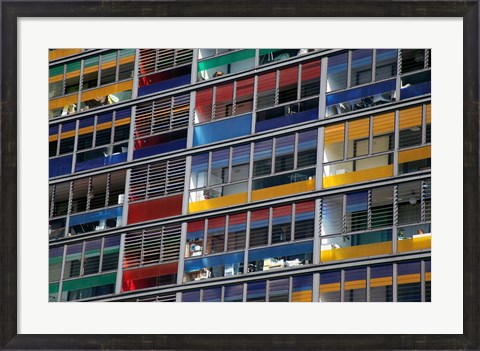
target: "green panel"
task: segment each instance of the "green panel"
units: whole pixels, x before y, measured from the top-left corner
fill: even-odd
[[[55,283],[49,284],[49,294],[56,293],[58,293],[59,285],[58,281],[57,283]]]
[[[117,247],[112,247],[104,248],[104,254],[120,253],[119,252],[119,246],[115,246]]]
[[[81,61],[79,60],[67,64],[67,73],[69,72],[73,72],[79,70],[80,70],[81,65]]]
[[[251,58],[255,56],[255,49],[246,49],[248,50],[243,50],[229,54],[214,58],[204,61],[198,63],[198,68],[200,71],[217,67],[221,66],[235,62]]]
[[[112,51],[105,54],[102,54],[102,64],[107,62],[116,60],[116,51]]]
[[[89,67],[98,65],[99,61],[99,56],[94,56],[85,59],[85,67]]]
[[[85,257],[88,257],[99,256],[101,251],[100,249],[95,249],[93,250],[85,251]]]
[[[120,50],[119,54],[120,58],[125,57],[131,56],[135,54],[135,49],[123,49],[125,50]]]
[[[116,277],[117,273],[116,272],[103,275],[99,275],[91,277],[83,278],[72,280],[64,281],[62,291],[70,291],[87,288],[104,285],[113,284],[116,282]]]
[[[262,55],[276,52],[281,50],[283,49],[260,49],[259,52],[260,57]]]
[[[62,263],[63,259],[63,256],[56,256],[54,257],[50,257],[49,260],[49,264]]]
[[[55,66],[49,69],[49,77],[52,77],[63,74],[64,69],[64,65],[63,64],[61,65]]]

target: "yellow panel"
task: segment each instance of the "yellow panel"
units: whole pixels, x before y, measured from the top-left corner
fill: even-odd
[[[68,56],[82,52],[82,49],[56,49],[58,50],[53,50],[49,52],[49,59],[50,61]]]
[[[364,170],[352,172],[336,175],[331,176],[323,177],[323,187],[326,188],[338,186],[353,183],[366,181],[383,178],[389,177],[393,176],[393,165],[388,165]]]
[[[399,284],[403,284],[420,282],[420,274],[414,273],[416,274],[399,275],[397,278],[397,283]]]
[[[90,127],[86,127],[80,128],[78,134],[81,135],[91,133],[93,133],[93,129],[94,130],[93,126],[88,126]]]
[[[416,106],[418,107],[408,108],[410,109],[401,110],[400,113],[399,127],[402,131],[402,129],[410,128],[416,126],[421,126],[422,122],[422,106]]]
[[[80,76],[80,70],[75,70],[77,71],[67,72],[66,75],[66,79],[72,78]]]
[[[351,140],[355,140],[359,139],[368,138],[369,134],[369,118],[363,118],[361,119],[349,122],[348,133],[348,139]]]
[[[115,120],[114,125],[115,127],[124,125],[129,124],[130,124],[130,117],[126,118],[123,118],[119,120]]]
[[[346,281],[345,284],[345,290],[361,289],[366,288],[366,281],[364,280],[357,280],[353,281]]]
[[[287,195],[304,192],[311,191],[315,189],[315,179],[299,182],[283,185],[271,187],[263,189],[257,190],[252,191],[252,201],[256,201],[266,199],[270,199]]]
[[[400,240],[399,239],[397,244],[398,252],[402,252],[418,250],[425,249],[430,249],[431,247],[431,236],[422,236],[420,237],[408,239]]]
[[[377,135],[381,134],[390,133],[394,131],[394,113],[392,112],[393,113],[389,113],[376,116],[373,117],[373,135]]]
[[[310,290],[304,290],[306,291],[292,292],[292,302],[312,302],[312,291]]]
[[[78,99],[78,94],[73,94],[75,95],[71,95],[60,98],[54,100],[50,100],[49,105],[49,109],[51,110],[64,107],[72,104],[76,104]]]
[[[49,138],[49,142],[55,141],[58,140],[58,134],[53,134],[55,135],[50,135]]]
[[[329,250],[321,250],[321,262],[324,262],[341,260],[360,257],[377,256],[375,255],[392,254],[392,242],[390,241],[385,242],[355,246],[346,247],[342,248],[337,248]]]
[[[431,272],[425,272],[425,281],[431,281]]]
[[[427,124],[431,123],[431,104],[427,104],[426,107],[426,122]]]
[[[49,83],[52,83],[59,82],[63,80],[63,74],[59,74],[61,75],[57,75],[49,78]]]
[[[97,125],[97,130],[100,130],[111,129],[112,123],[113,122],[107,122],[103,123]]]
[[[87,91],[82,93],[81,98],[81,102],[86,101],[94,99],[103,96],[107,96],[107,95],[132,89],[132,85],[133,81],[131,80],[124,82],[115,84]]]
[[[325,145],[344,141],[344,124],[342,123],[343,124],[338,124],[330,126],[324,128],[324,137]]]
[[[320,291],[323,293],[331,292],[335,292],[340,290],[340,283],[331,283],[327,284],[320,284]]]
[[[382,277],[380,278],[371,278],[370,282],[370,286],[373,287],[389,286],[393,284],[393,278],[391,277]]]
[[[194,202],[189,204],[189,213],[224,207],[230,206],[238,204],[246,203],[247,199],[247,192],[243,193],[235,194],[216,198]]]
[[[398,163],[402,163],[419,160],[426,159],[431,157],[431,146],[424,146],[426,147],[421,147],[419,148],[402,151],[399,152],[398,157]]]
[[[71,130],[73,131],[69,131],[62,133],[61,134],[61,139],[63,139],[73,137],[75,136],[75,130]]]

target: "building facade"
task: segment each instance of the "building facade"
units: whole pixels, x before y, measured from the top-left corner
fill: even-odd
[[[431,50],[425,49],[57,49],[49,51],[49,301],[138,301],[142,302],[257,301],[372,302],[431,301]]]

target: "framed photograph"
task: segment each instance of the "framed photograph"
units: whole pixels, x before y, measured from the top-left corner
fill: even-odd
[[[177,2],[45,3],[35,2],[2,2],[2,118],[0,124],[2,261],[0,267],[1,347],[7,349],[293,349],[478,349],[477,287],[478,137],[478,1],[379,2],[337,3],[317,1],[306,4],[241,1],[230,7],[219,1]]]

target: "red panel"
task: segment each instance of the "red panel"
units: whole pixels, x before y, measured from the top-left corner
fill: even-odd
[[[251,220],[252,222],[255,221],[267,219],[269,218],[269,209],[265,209],[263,210],[252,211],[251,214]]]
[[[178,215],[180,215],[182,211],[182,203],[183,195],[176,195],[174,196],[146,201],[129,205],[128,216],[128,224],[136,223]]]
[[[280,71],[280,79],[279,86],[280,88],[288,86],[294,86],[297,84],[298,80],[298,66],[297,66],[289,68],[285,69],[284,69]]]
[[[309,212],[313,212],[315,204],[314,201],[310,201],[308,202],[297,203],[296,206],[295,211],[296,213]]]
[[[204,228],[205,224],[204,220],[199,220],[201,221],[190,222],[188,223],[187,232],[193,232],[204,231]]]
[[[273,209],[273,217],[280,217],[287,216],[291,216],[292,212],[292,210],[291,205],[285,205],[287,206],[283,206],[275,207]]]
[[[196,92],[196,112],[199,122],[205,122],[210,120],[212,112],[213,94],[213,88],[208,88],[206,89],[200,90]]]
[[[229,218],[229,225],[244,224],[246,223],[246,213],[239,213],[241,214],[230,215]]]
[[[253,96],[254,80],[254,78],[247,78],[249,79],[240,80],[237,82],[237,86],[236,99],[241,101],[245,100],[245,96],[247,98],[252,98]]]
[[[275,89],[276,81],[276,71],[273,72],[261,75],[258,78],[258,92],[261,92]]]
[[[208,229],[217,228],[225,227],[226,217],[224,216],[221,217],[211,218],[208,220]]]
[[[302,81],[313,80],[311,79],[319,78],[321,70],[320,61],[315,61],[304,64],[302,64],[302,71],[301,75]]]
[[[137,280],[139,279],[155,277],[163,275],[173,274],[177,273],[178,263],[176,262],[171,263],[142,268],[137,269],[127,270],[123,272],[123,281],[130,280]]]

